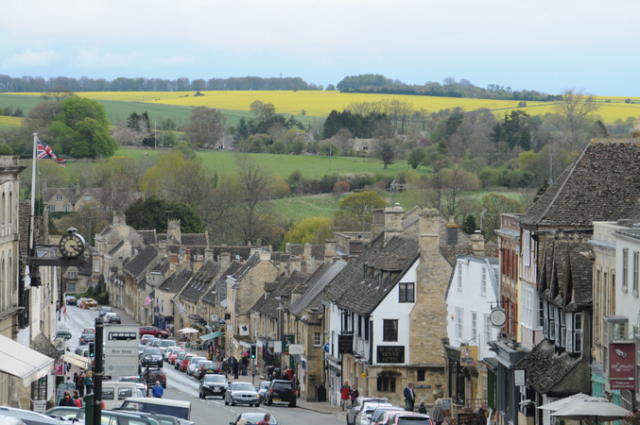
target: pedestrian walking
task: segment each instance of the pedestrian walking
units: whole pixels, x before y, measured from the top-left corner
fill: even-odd
[[[419,406],[418,413],[423,414],[427,414],[427,410],[426,408],[425,401],[426,400],[422,399]]]
[[[413,412],[414,408],[415,400],[415,394],[413,390],[413,385],[410,381],[407,386],[404,390],[405,406],[405,410],[408,411]]]
[[[87,395],[92,393],[93,387],[93,382],[91,374],[91,372],[88,372],[85,379],[86,381],[86,393]]]
[[[76,387],[78,389],[80,397],[84,397],[85,393],[86,382],[86,378],[82,371],[80,373],[77,380]],[[87,394],[89,393],[87,388]]]
[[[159,381],[156,381],[156,385],[152,388],[152,396],[155,398],[162,398],[164,393],[164,390]]]
[[[431,418],[435,425],[441,425],[444,421],[444,410],[442,406],[442,402],[439,398],[436,402],[436,406],[435,408],[431,413]]]
[[[343,412],[350,398],[350,389],[349,385],[347,381],[346,380],[344,384],[341,388],[341,405]]]
[[[359,392],[356,385],[354,384],[351,389],[350,391],[350,395],[351,405],[354,405],[356,400],[359,396]]]
[[[233,361],[233,369],[234,379],[238,379],[239,369],[240,365],[237,359],[234,358],[236,357],[232,357]]]
[[[248,375],[248,371],[249,361],[250,363],[248,356],[244,356],[242,360],[242,374],[243,376],[247,376]]]
[[[78,386],[78,382],[79,376],[77,372],[75,372],[73,377],[73,381],[75,385],[76,389]]]

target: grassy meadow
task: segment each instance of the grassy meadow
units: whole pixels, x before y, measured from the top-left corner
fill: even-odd
[[[22,126],[22,118],[15,117],[1,116],[0,117],[0,129],[3,129]]]
[[[202,91],[203,96],[194,96],[194,91],[187,92],[82,92],[77,95],[100,101],[106,105],[111,122],[115,122],[134,111],[141,112],[146,109],[153,119],[159,115],[172,113],[183,118],[188,115],[190,107],[204,106],[221,110],[228,118],[228,124],[235,125],[242,115],[248,117],[250,104],[256,100],[273,103],[279,113],[294,115],[306,125],[314,117],[325,117],[333,110],[342,110],[352,103],[371,102],[395,99],[410,103],[417,110],[423,109],[429,112],[436,112],[443,109],[460,107],[468,111],[482,108],[486,108],[501,116],[506,112],[517,109],[525,110],[531,115],[543,115],[550,112],[555,112],[553,102],[527,102],[527,107],[518,107],[519,101],[484,99],[354,93],[343,93],[332,91]],[[611,123],[618,119],[626,120],[629,116],[640,117],[640,98],[631,98],[632,103],[625,103],[625,97],[614,97],[598,96],[597,100],[601,107],[598,112],[605,123]],[[7,106],[8,97],[39,98],[40,93],[16,93],[0,95],[0,106]],[[155,105],[158,109],[147,105]]]

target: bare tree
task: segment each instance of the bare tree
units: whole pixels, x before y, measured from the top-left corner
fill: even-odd
[[[571,149],[581,148],[587,138],[587,134],[586,129],[588,121],[588,116],[599,109],[599,105],[597,104],[593,95],[585,93],[581,90],[567,89],[562,92],[562,99],[557,103],[555,107],[558,113],[566,120],[571,136]]]
[[[150,132],[145,130],[139,131],[128,126],[126,121],[119,121],[116,126],[116,130],[113,131],[112,136],[118,143],[119,146],[136,146],[140,145],[145,138],[149,136]]]
[[[342,156],[346,156],[347,152],[350,148],[349,144],[349,140],[353,137],[351,132],[348,129],[342,128],[329,140],[336,144],[340,148],[340,152]]]
[[[461,202],[465,202],[465,199],[461,196],[463,192],[473,191],[478,189],[479,183],[477,179],[470,173],[466,171],[459,165],[455,165],[451,170],[447,170],[445,177],[445,183],[446,191],[445,193],[447,214],[455,217],[457,209]]]
[[[222,136],[225,128],[226,121],[226,117],[216,110],[205,107],[197,107],[192,110],[189,122],[186,126],[185,133],[193,147],[211,147],[215,146]]]

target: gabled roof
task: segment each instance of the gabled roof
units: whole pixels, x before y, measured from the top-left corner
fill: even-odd
[[[384,233],[381,233],[372,243],[361,256],[349,262],[327,287],[326,292],[328,299],[339,306],[350,310],[362,315],[369,314],[372,310],[386,295],[419,256],[419,248],[417,238],[406,236],[395,236],[384,246]],[[369,269],[380,270],[385,272],[382,285],[378,285],[377,279],[373,281],[368,275],[365,280],[364,271],[365,263]],[[389,282],[389,271],[391,275]]]
[[[117,253],[117,252],[124,244],[124,240],[120,240],[120,242],[113,247],[108,253],[109,255],[113,255],[113,254]]]
[[[181,233],[181,241],[182,245],[206,246],[207,246],[207,239],[205,233]]]
[[[215,283],[204,296],[202,299],[202,301],[212,305],[216,305],[216,302],[221,302],[226,300],[227,294],[227,285],[226,280],[227,276],[232,274],[236,272],[242,265],[242,263],[236,262],[232,262],[228,268],[220,274],[218,278]]]
[[[235,272],[231,276],[232,279],[237,281],[242,280],[245,274],[249,271],[255,266],[260,263],[260,253],[254,253],[247,261],[243,263],[241,267]]]
[[[312,274],[306,282],[309,286],[299,299],[290,305],[289,310],[292,314],[297,315],[301,313],[305,308],[319,307],[324,297],[323,290],[348,263],[337,260],[336,262],[326,262]]]
[[[560,307],[565,308],[570,311],[578,310],[590,305],[592,297],[592,279],[593,267],[591,261],[582,254],[591,252],[591,245],[586,242],[582,242],[562,240],[549,240],[546,244],[543,256],[542,270],[537,289],[541,290],[540,298]]]
[[[261,300],[265,300],[258,306],[254,305],[252,309],[258,311],[263,315],[274,318],[277,313],[277,309],[281,302],[286,309],[289,304],[292,291],[298,286],[304,283],[309,277],[307,274],[296,270],[287,278],[278,277],[279,284],[273,292],[269,293],[267,297],[261,297]],[[281,297],[281,300],[276,299],[276,297]],[[256,304],[257,304],[261,301],[259,300]]]
[[[638,169],[640,162],[640,143],[631,139],[601,139],[592,141],[531,208],[524,213],[519,220],[522,225],[530,227],[542,226],[557,227],[591,227],[594,221],[614,221],[621,218],[627,218],[636,216],[640,205],[640,173]]]
[[[156,232],[155,228],[150,230],[137,230],[138,234],[142,237],[144,245],[155,245],[157,244],[156,237]]]
[[[43,201],[49,203],[54,196],[59,194],[68,200],[71,204],[75,205],[79,199],[87,195],[92,197],[91,201],[95,202],[99,204],[102,193],[102,188],[78,188],[78,192],[76,195],[76,187],[71,188],[45,188],[43,192]]]
[[[489,282],[495,296],[499,298],[498,272],[497,267],[499,263],[499,258],[488,258],[465,255],[461,255],[457,257],[453,267],[445,294],[445,301],[447,301],[454,277],[457,273],[458,267],[456,266],[457,262],[461,260],[479,262],[487,270],[487,274],[489,278]]]
[[[324,260],[325,252],[325,245],[324,244],[320,245],[311,245],[311,255],[312,259],[317,260]],[[304,256],[304,250],[305,244],[289,244],[289,254],[296,256]]]
[[[183,289],[180,294],[180,298],[193,303],[197,303],[203,295],[209,291],[221,267],[219,263],[212,261],[207,261],[198,272],[194,274],[192,278],[189,282]]]
[[[154,246],[147,246],[126,264],[124,267],[124,271],[136,278],[138,278],[140,274],[142,274],[153,260],[158,256],[158,249]]]
[[[177,273],[175,273],[168,277],[158,288],[169,293],[178,293],[191,278],[193,276],[193,272],[187,269]]]

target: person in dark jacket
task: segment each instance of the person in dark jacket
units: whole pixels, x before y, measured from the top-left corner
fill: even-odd
[[[77,382],[76,386],[79,392],[80,397],[83,398],[85,394],[86,380],[86,378],[82,371],[78,376]]]
[[[59,401],[59,406],[77,407],[75,401],[72,399],[69,391],[65,391],[64,394],[63,398]]]
[[[414,412],[415,397],[415,394],[413,390],[413,385],[410,381],[407,386],[404,390],[405,408],[406,411]]]
[[[426,400],[422,399],[419,406],[418,413],[423,414],[427,414],[427,410],[426,408],[425,401]]]
[[[234,378],[234,379],[238,379],[239,371],[240,364],[236,358],[232,356],[231,359],[232,363],[232,367]]]

